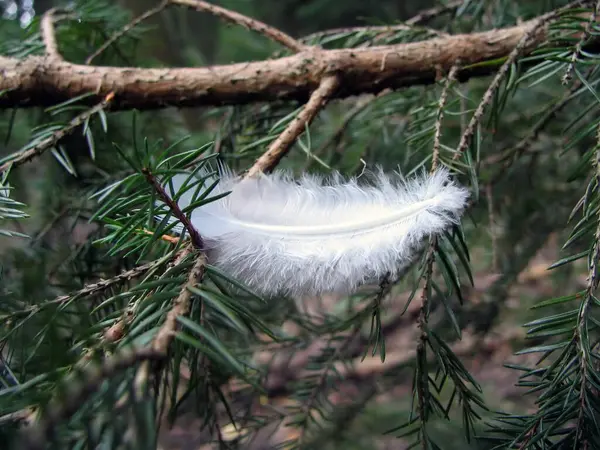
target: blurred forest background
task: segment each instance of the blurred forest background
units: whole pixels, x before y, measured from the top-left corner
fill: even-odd
[[[488,106],[464,158],[453,163],[452,153],[504,58],[481,65],[491,72],[445,88],[446,72],[435,83],[331,101],[279,165],[297,172],[338,170],[348,177],[376,164],[408,174],[430,166],[441,94],[446,88],[440,162],[454,169],[473,192],[474,204],[457,230],[441,245],[450,256],[444,269],[436,269],[429,322],[458,359],[431,357],[430,382],[439,388],[427,419],[414,404],[417,343],[419,339],[420,293],[413,290],[423,272],[419,266],[382,296],[367,292],[353,299],[325,298],[306,302],[306,311],[297,311],[294,302],[277,302],[261,307],[248,302],[248,315],[259,318],[277,335],[286,335],[279,343],[267,340],[266,333],[239,337],[217,312],[213,331],[231,357],[265,367],[264,373],[249,375],[264,391],[234,379],[228,363],[217,360],[210,384],[194,365],[198,354],[179,341],[168,371],[173,387],[157,443],[164,450],[293,448],[292,444],[309,449],[406,449],[424,429],[409,414],[427,423],[427,436],[443,450],[507,448],[577,448],[585,393],[596,388],[596,362],[587,364],[581,351],[558,356],[562,349],[582,342],[582,297],[592,298],[593,265],[598,205],[595,169],[599,112],[597,56],[572,37],[511,65]],[[281,102],[115,112],[90,121],[87,131],[67,135],[55,149],[10,172],[11,195],[28,218],[5,215],[0,243],[2,274],[2,346],[7,366],[0,398],[0,425],[10,440],[19,420],[29,420],[30,407],[48,401],[61,377],[76,367],[87,353],[109,355],[128,342],[148,342],[169,309],[169,297],[113,339],[108,333],[132,303],[123,294],[134,282],[72,301],[69,293],[168,254],[170,246],[160,242],[140,259],[137,240],[127,249],[114,217],[99,217],[94,193],[132,173],[123,155],[150,154],[171,145],[183,151],[199,149],[196,156],[217,153],[238,170],[249,168],[298,111],[299,103]],[[463,0],[442,7],[435,1],[222,0],[215,4],[267,23],[308,44],[331,48],[389,45],[513,26],[567,4],[556,0]],[[143,67],[198,67],[274,58],[289,53],[273,40],[204,12],[171,6],[145,20],[96,57],[92,64]],[[55,6],[66,7],[81,19],[57,24],[57,42],[64,59],[83,64],[107,39],[160,2],[152,0],[55,0],[0,0],[0,54],[23,58],[45,51],[39,32],[41,16]],[[56,448],[121,448],[111,442],[126,434],[129,409],[113,415],[121,391],[108,385],[60,430]],[[0,157],[6,158],[49,136],[86,108],[74,102],[49,108],[3,108],[0,112]],[[597,314],[594,306],[586,323],[590,354],[596,355]],[[582,32],[592,11],[588,8],[578,17],[554,32]],[[590,396],[588,434],[593,449],[600,432],[591,425],[599,412]],[[561,397],[536,403],[542,392],[572,392],[577,401]],[[549,367],[563,374],[532,381],[536,367]],[[433,7],[439,9],[402,27],[372,28],[402,23]],[[502,419],[505,435],[493,441],[490,429]],[[238,418],[239,430],[230,425],[229,413]],[[133,378],[132,373],[117,376],[120,384]],[[578,44],[575,68],[567,69]],[[541,417],[556,428],[542,430]],[[229,401],[232,412],[223,406],[221,395]],[[531,308],[547,301],[550,309]],[[523,371],[532,376],[518,384]],[[385,336],[385,350],[375,341]],[[569,69],[572,80],[562,82]]]

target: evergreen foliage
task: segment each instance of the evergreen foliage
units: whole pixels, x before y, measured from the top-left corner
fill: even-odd
[[[281,102],[178,110],[110,111],[111,97],[91,109],[78,98],[43,109],[16,109],[0,111],[1,165],[9,164],[0,181],[0,239],[3,254],[1,296],[0,439],[21,448],[157,449],[160,434],[183,416],[202,420],[201,438],[219,448],[370,449],[385,436],[391,448],[454,449],[600,449],[599,357],[600,153],[598,26],[595,3],[554,1],[492,2],[463,0],[428,19],[347,28],[329,2],[311,2],[300,9],[298,23],[323,15],[328,30],[297,26],[301,43],[329,48],[361,48],[402,43],[511,26],[519,20],[541,18],[540,27],[549,24],[549,41],[524,57],[517,50],[501,60],[481,62],[476,68],[493,72],[463,83],[458,74],[460,62],[432,84],[335,101],[323,108],[278,165],[295,173],[339,171],[351,177],[376,164],[407,175],[445,165],[472,193],[472,203],[462,224],[429,241],[418,261],[398,280],[387,279],[322,308],[293,299],[265,299],[207,262],[189,229],[180,239],[169,237],[187,210],[176,211],[154,183],[178,173],[196,171],[219,159],[240,172],[248,169],[302,112],[301,103]],[[83,64],[109,39],[126,28],[127,32],[94,58],[93,65],[148,67],[165,63],[148,48],[156,28],[143,23],[131,28],[132,12],[107,0],[77,0],[67,3],[55,25],[58,50],[66,60]],[[463,359],[497,327],[524,327],[526,338],[516,344],[517,355],[536,354],[529,364],[507,362],[530,404],[506,409],[490,396]],[[515,318],[506,302],[520,275],[553,235],[561,242],[552,294],[522,299]],[[215,57],[223,62],[264,59],[291,53],[240,27],[220,26],[220,46]],[[0,55],[21,57],[45,54],[40,15],[21,27],[13,14],[0,21]],[[398,323],[411,330],[411,349],[400,359],[390,353],[389,331]],[[500,274],[477,302],[470,296],[479,273],[493,271]],[[277,15],[261,2],[247,2],[243,14]],[[252,443],[281,428],[285,437],[262,448]],[[386,365],[365,375],[357,367],[378,358]],[[343,17],[357,15],[364,2],[347,2]],[[188,41],[182,58],[189,63],[196,48]],[[209,194],[194,201],[193,209],[217,199]],[[383,2],[376,15],[388,13],[397,2]],[[184,20],[170,9],[162,12],[172,21]],[[408,385],[405,401],[393,392]],[[410,292],[401,307],[393,299]],[[284,23],[285,7],[273,24]],[[412,3],[403,14],[420,11]],[[238,2],[221,2],[234,11]]]

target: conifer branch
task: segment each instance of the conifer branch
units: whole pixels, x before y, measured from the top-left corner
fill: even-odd
[[[102,110],[109,108],[114,98],[114,93],[109,93],[102,102],[78,115],[71,120],[68,125],[54,132],[48,137],[44,139],[32,147],[16,155],[11,159],[0,165],[0,174],[14,167],[17,167],[30,161],[44,153],[47,150],[55,146],[65,137],[69,135],[87,120],[95,114]]]
[[[597,25],[597,17],[598,11],[600,7],[600,1],[597,1],[593,9],[585,28],[584,32],[577,43],[572,55],[569,63],[562,79],[563,86],[567,84],[571,81],[572,77],[572,73],[574,69],[576,62],[580,55],[584,45],[586,41],[590,38],[590,34],[593,27]]]
[[[462,134],[460,141],[452,160],[457,161],[467,149],[469,145],[477,127],[482,119],[486,107],[492,100],[511,67],[535,38],[536,34],[551,21],[555,19],[563,12],[586,3],[581,0],[577,0],[563,7],[543,15],[528,24],[528,28],[519,40],[514,48],[508,55],[506,60],[488,87],[481,101],[475,111],[467,127]]]
[[[525,33],[532,38],[523,45],[523,53],[530,52],[546,40],[547,29],[540,25],[533,34],[530,29],[539,21],[535,20],[510,28],[430,39],[425,41],[363,48],[325,49],[312,49],[289,56],[262,61],[248,62],[202,68],[143,68],[82,65],[33,56],[22,59],[0,56],[0,91],[5,91],[0,98],[0,108],[45,106],[85,95],[79,104],[93,104],[113,91],[118,95],[110,109],[117,110],[136,108],[149,109],[182,106],[238,104],[275,100],[306,100],[319,85],[326,74],[334,73],[340,78],[340,87],[330,98],[345,98],[358,94],[377,93],[387,88],[392,89],[435,82],[437,71],[449,71],[455,61],[460,60],[464,66],[505,57],[518,44]],[[480,76],[496,70],[494,64],[462,71],[456,76],[462,83],[472,76]]]
[[[81,406],[102,384],[105,380],[109,379],[141,362],[154,361],[162,361],[166,355],[151,348],[141,348],[143,349],[125,350],[107,359],[98,367],[89,368],[83,372],[82,381],[78,383],[69,383],[68,392],[64,398],[54,400],[42,414],[40,420],[23,429],[21,433],[21,443],[18,448],[22,450],[43,450],[51,436],[55,428],[77,411]]]
[[[577,420],[577,429],[575,442],[580,444],[582,448],[587,448],[587,438],[584,433],[585,427],[586,415],[595,413],[589,411],[588,399],[590,384],[589,366],[592,365],[593,355],[589,353],[594,351],[590,344],[588,332],[589,328],[589,316],[591,307],[594,300],[594,296],[600,282],[600,275],[598,272],[598,265],[600,262],[600,214],[596,217],[597,223],[594,235],[594,240],[589,260],[586,294],[579,309],[574,338],[579,354],[580,375],[579,398],[579,412]],[[600,189],[600,125],[597,129],[596,151],[594,165],[597,188]]]
[[[15,313],[10,313],[11,316],[16,314],[21,315],[26,315],[35,313],[49,306],[63,304],[77,298],[94,296],[111,288],[120,283],[128,281],[141,276],[156,267],[160,266],[166,262],[164,258],[163,258],[138,266],[123,272],[111,278],[101,280],[95,283],[91,283],[76,291],[63,295],[58,296],[51,300],[38,304],[32,305]]]

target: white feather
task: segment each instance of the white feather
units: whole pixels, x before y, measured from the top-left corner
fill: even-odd
[[[190,221],[203,238],[210,262],[264,296],[289,295],[294,297],[327,293],[350,293],[362,284],[377,281],[388,272],[393,277],[411,262],[426,237],[438,233],[459,220],[468,198],[468,191],[454,183],[444,168],[431,175],[421,175],[407,182],[397,173],[386,175],[380,169],[370,184],[360,184],[358,179],[344,181],[338,173],[327,179],[308,174],[295,181],[289,174],[282,172],[241,180],[227,169],[221,169],[219,183],[209,196],[231,191],[229,195],[193,210]],[[197,188],[193,187],[177,200],[181,209],[188,207]],[[177,175],[171,179],[177,193],[189,176]]]

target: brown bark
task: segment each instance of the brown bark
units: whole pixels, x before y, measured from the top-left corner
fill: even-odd
[[[447,72],[459,59],[463,67],[482,62],[507,56],[536,21],[531,21],[511,28],[439,38],[413,43],[368,48],[327,50],[311,49],[290,56],[258,62],[241,63],[203,68],[167,68],[163,69],[89,66],[75,64],[50,58],[32,57],[22,60],[0,56],[0,91],[6,91],[0,97],[0,108],[38,106],[49,106],[84,94],[95,93],[83,101],[94,105],[111,92],[116,93],[111,109],[147,109],[207,105],[239,104],[280,99],[294,99],[305,101],[325,76],[335,74],[340,81],[340,88],[334,93],[334,99],[365,93],[376,93],[387,88],[395,89],[409,85],[432,83],[441,72]],[[524,52],[526,54],[543,43],[546,37],[546,27],[542,27],[533,37]],[[458,79],[462,81],[471,76],[490,72],[498,67],[491,65],[458,73]]]

